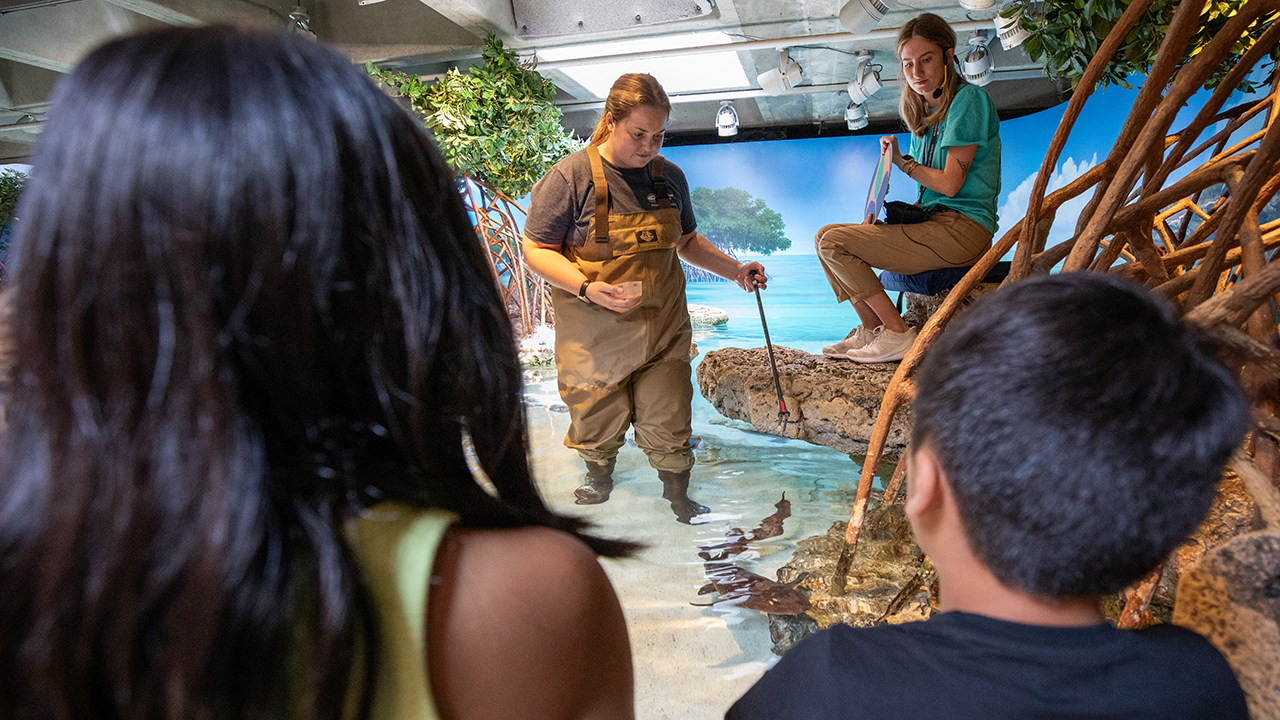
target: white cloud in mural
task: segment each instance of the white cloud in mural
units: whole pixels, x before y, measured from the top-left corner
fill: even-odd
[[[1049,248],[1070,238],[1074,232],[1078,217],[1084,209],[1093,193],[1092,188],[1059,207],[1045,247]],[[1000,230],[996,237],[1000,237],[1025,215],[1032,190],[1038,173],[1033,173],[1025,179],[1008,195],[1005,203],[999,208]],[[1095,152],[1091,159],[1078,161],[1071,157],[1066,158],[1054,172],[1047,187],[1046,195],[1069,184],[1099,163]]]

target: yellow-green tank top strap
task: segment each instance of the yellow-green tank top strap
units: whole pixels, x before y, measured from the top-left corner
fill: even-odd
[[[397,504],[383,503],[368,509],[344,526],[346,539],[361,568],[373,602],[380,639],[371,716],[372,720],[434,720],[439,717],[430,689],[427,663],[426,612],[432,571],[437,551],[445,532],[457,517],[446,511],[417,509]]]

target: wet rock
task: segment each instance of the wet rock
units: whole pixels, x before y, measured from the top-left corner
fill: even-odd
[[[843,360],[834,360],[790,348],[775,346],[774,351],[784,398],[790,417],[784,429],[778,422],[779,409],[766,349],[727,348],[707,353],[696,371],[700,391],[723,416],[747,422],[761,432],[807,441],[849,454],[865,454],[885,390],[897,368],[897,363],[861,364]],[[888,452],[900,451],[907,443],[912,416],[908,406],[897,412],[885,446]]]
[[[800,540],[794,557],[779,569],[778,578],[786,583],[805,573],[810,573],[798,586],[809,592],[811,624],[802,619],[770,617],[770,633],[775,653],[781,654],[805,637],[820,629],[839,623],[864,627],[883,622],[894,624],[926,619],[936,610],[936,592],[928,579],[921,581],[921,570],[932,570],[915,543],[901,505],[896,503],[882,509],[875,495],[854,560],[845,595],[832,595],[829,583],[843,543],[846,522],[834,522],[826,534]],[[897,607],[889,607],[898,599]]]
[[[801,640],[815,633],[819,628],[816,621],[805,614],[798,615],[769,615],[769,631],[774,653],[779,655],[783,654]]]
[[[696,304],[688,304],[687,306],[691,322],[694,325],[710,326],[723,325],[727,323],[729,319],[727,312],[718,308]]]
[[[1267,530],[1241,535],[1206,553],[1199,563],[1183,576],[1177,594],[1174,621],[1205,636],[1225,655],[1246,694],[1251,716],[1257,720],[1275,720],[1280,717],[1280,530]]]

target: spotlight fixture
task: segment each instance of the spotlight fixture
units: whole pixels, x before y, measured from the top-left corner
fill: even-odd
[[[883,87],[877,69],[870,66],[870,61],[873,57],[871,53],[865,53],[858,56],[855,78],[848,83],[847,90],[851,101],[856,104],[864,103]]]
[[[986,30],[978,30],[971,35],[968,40],[969,47],[963,58],[962,68],[965,80],[972,84],[983,87],[992,81],[993,67],[990,52],[987,46],[988,39]]]
[[[1030,32],[1020,27],[1018,16],[1029,11],[1028,4],[1017,0],[1005,0],[1001,7],[1000,13],[993,19],[994,27],[1003,49],[1007,51],[1019,46],[1030,36]],[[1013,17],[1007,18],[1002,15],[1005,10],[1015,6],[1021,6],[1021,12]]]
[[[979,11],[991,9],[995,4],[995,0],[959,0],[959,5],[967,11]]]
[[[720,102],[720,107],[716,115],[715,123],[717,130],[719,136],[723,137],[736,135],[738,132],[738,117],[731,100],[725,100]]]
[[[856,34],[864,34],[871,30],[887,13],[896,0],[849,0],[841,9],[839,13],[839,22],[848,32]]]
[[[309,13],[305,7],[301,6],[293,6],[289,14],[290,23],[289,28],[289,32],[304,35],[312,39],[316,39],[316,35],[311,29]]]
[[[845,117],[848,129],[852,131],[861,129],[867,127],[869,123],[868,115],[864,105],[851,102],[846,106]]]
[[[763,90],[770,95],[779,95],[784,93],[799,84],[802,80],[802,69],[800,65],[789,57],[789,52],[786,48],[780,51],[779,68],[769,70],[757,76],[757,80]]]

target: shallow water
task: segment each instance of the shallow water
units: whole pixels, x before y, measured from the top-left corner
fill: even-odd
[[[608,503],[587,508],[572,504],[572,493],[583,473],[582,462],[562,444],[568,423],[551,376],[528,384],[526,391],[535,474],[550,505],[561,511],[582,516],[596,524],[599,534],[641,541],[648,547],[634,559],[604,562],[627,617],[635,665],[637,716],[643,720],[718,718],[777,658],[772,654],[766,616],[756,611],[727,606],[693,607],[690,602],[708,603],[717,596],[696,594],[705,581],[697,547],[721,542],[731,526],[749,531],[774,510],[784,491],[792,509],[781,536],[757,542],[735,562],[746,569],[769,578],[790,558],[799,539],[826,532],[833,521],[848,519],[861,466],[848,456],[827,448],[758,433],[745,423],[724,419],[695,391],[692,431],[701,438],[691,479],[690,496],[713,510],[691,526],[678,524],[661,494],[661,485],[642,452],[631,443],[620,452],[615,473],[616,486]],[[772,343],[814,352],[844,335],[856,320],[847,305],[836,307],[814,256],[765,259],[773,279],[763,296]],[[764,344],[756,299],[730,283],[698,283],[689,285],[689,303],[712,305],[729,312],[730,322],[713,330],[695,327],[695,341],[702,353],[727,346],[758,347]]]

